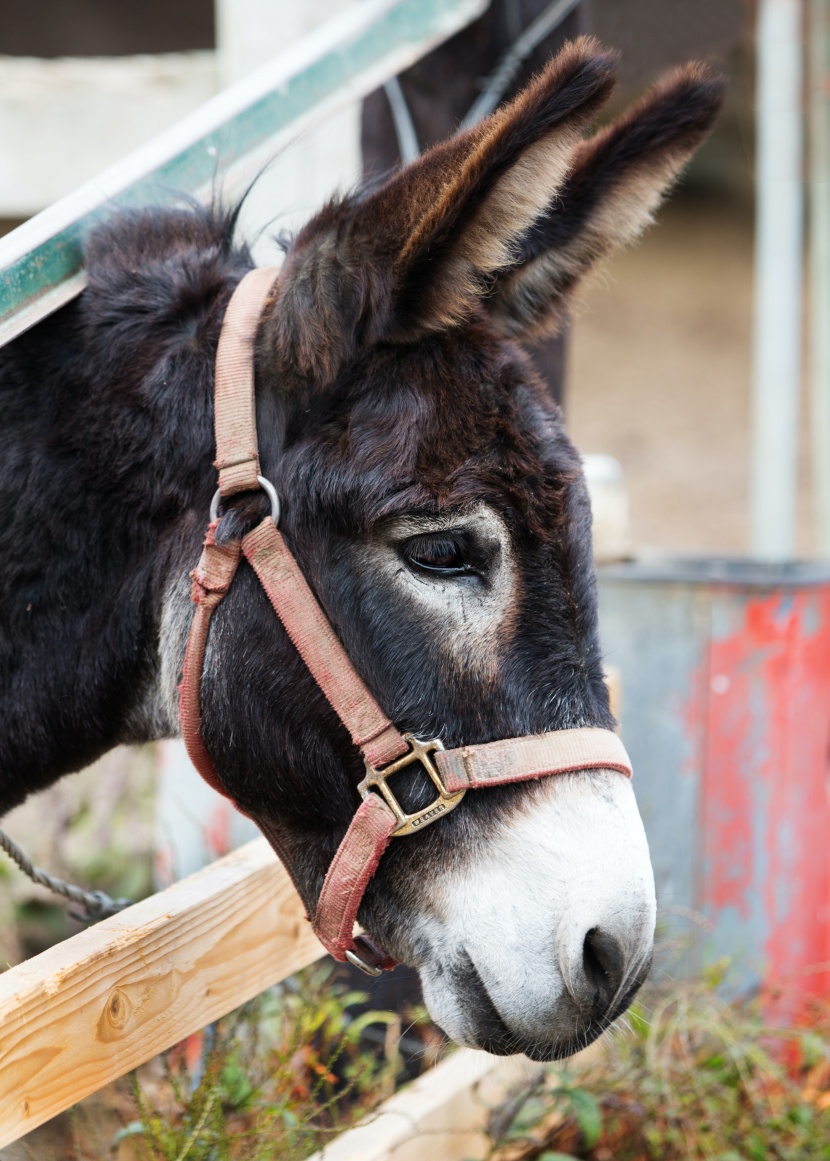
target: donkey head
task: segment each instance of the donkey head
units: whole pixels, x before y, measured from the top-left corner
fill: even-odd
[[[721,87],[697,67],[678,71],[618,122],[586,142],[579,135],[613,85],[614,60],[588,40],[569,45],[513,104],[436,148],[371,191],[330,204],[303,229],[292,245],[258,335],[257,406],[263,470],[281,494],[283,533],[358,670],[397,727],[453,746],[580,726],[613,727],[599,653],[589,507],[579,457],[562,428],[561,417],[516,341],[556,328],[582,275],[610,248],[636,238],[675,175],[713,123]],[[458,809],[417,835],[394,840],[366,894],[360,919],[387,952],[419,969],[430,1012],[454,1039],[471,1045],[546,1059],[571,1053],[597,1035],[627,1004],[649,969],[655,916],[654,886],[645,837],[630,783],[616,772],[594,771],[469,793]],[[251,572],[244,566],[213,621],[202,692],[204,740],[230,793],[279,846],[311,911],[328,865],[359,802],[360,756],[297,655]],[[218,535],[236,537],[261,517],[263,497],[248,494],[229,505]],[[422,773],[411,766],[394,788],[405,808],[421,807],[433,794]]]

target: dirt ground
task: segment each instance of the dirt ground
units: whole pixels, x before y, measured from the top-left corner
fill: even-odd
[[[631,500],[632,538],[636,550],[654,548],[683,553],[743,553],[747,550],[749,461],[752,294],[752,209],[746,202],[723,195],[684,195],[670,201],[639,246],[616,257],[585,296],[573,329],[566,411],[571,434],[582,453],[609,453],[622,463]],[[812,545],[807,417],[803,415],[798,550],[808,554]]]

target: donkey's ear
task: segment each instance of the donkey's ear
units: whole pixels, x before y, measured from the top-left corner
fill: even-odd
[[[490,283],[493,272],[516,260],[519,240],[551,202],[567,175],[575,145],[593,114],[608,98],[615,82],[616,55],[605,51],[592,38],[582,38],[567,45],[515,99],[475,127],[452,137],[400,172],[364,202],[360,222],[371,231],[376,258],[392,274],[386,285],[388,300],[374,314],[381,331],[402,337],[451,326],[470,314]]]
[[[494,272],[517,260],[519,239],[551,202],[566,176],[575,146],[593,113],[609,95],[614,83],[616,58],[586,37],[566,46],[514,101],[474,127],[435,147],[368,194],[326,207],[300,234],[287,259],[273,319],[277,337],[297,368],[320,383],[330,380],[356,343],[412,339],[425,332],[451,326],[470,314],[491,283]]]
[[[585,273],[609,251],[634,241],[652,220],[654,212],[678,174],[712,128],[723,100],[724,82],[700,65],[692,64],[674,71],[618,120],[577,148],[571,171],[556,200],[521,239],[519,262],[498,275],[487,303],[491,317],[505,333],[517,337],[540,337],[554,332],[564,319],[572,291]]]

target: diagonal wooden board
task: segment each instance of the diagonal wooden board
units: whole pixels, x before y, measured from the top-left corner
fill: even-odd
[[[0,1147],[12,1142],[65,1109],[325,954],[312,932],[295,889],[264,839],[258,839],[184,880],[0,975]]]
[[[460,1048],[433,1069],[402,1088],[354,1128],[341,1134],[307,1161],[425,1161],[481,1161],[491,1153],[492,1145],[486,1131],[490,1114],[508,1099],[511,1092],[525,1086],[542,1073],[542,1066],[531,1062],[525,1057],[496,1057],[483,1052]]]

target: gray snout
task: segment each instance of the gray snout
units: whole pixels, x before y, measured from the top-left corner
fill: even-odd
[[[582,1019],[606,1026],[627,1006],[647,976],[653,952],[653,923],[650,916],[643,915],[636,920],[630,914],[624,923],[616,922],[607,912],[604,918],[580,924],[567,916],[561,925],[556,939],[556,960],[567,997]]]
[[[440,922],[425,922],[419,964],[425,999],[434,1019],[458,1042],[499,1053],[523,1053],[539,1061],[569,1056],[593,1042],[627,1007],[647,976],[652,956],[656,907],[647,843],[630,784],[617,774],[594,774],[552,780],[528,810],[511,817],[497,843],[492,840],[469,873],[446,873]]]
[[[651,946],[632,952],[626,950],[623,940],[608,930],[594,925],[578,941],[570,940],[556,957],[564,986],[553,1002],[531,1022],[497,1005],[485,980],[466,952],[461,952],[450,974],[453,986],[469,1019],[464,1042],[498,1055],[523,1052],[534,1060],[545,1061],[567,1057],[585,1047],[600,1035],[628,1006],[647,976],[651,961]]]

